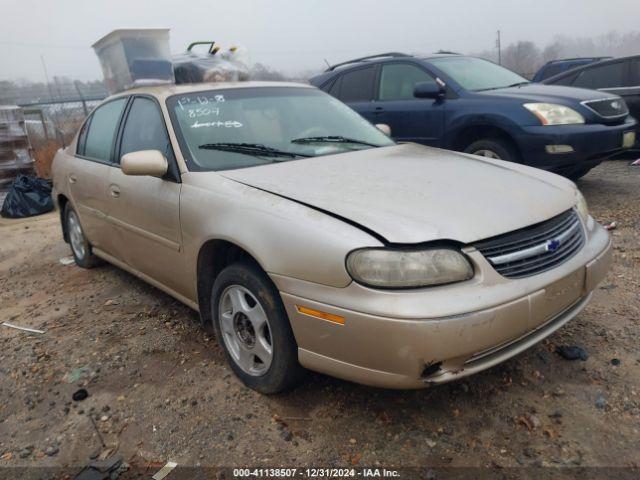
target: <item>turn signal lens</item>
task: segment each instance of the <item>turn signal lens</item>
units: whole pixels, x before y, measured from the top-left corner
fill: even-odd
[[[318,318],[343,325],[344,325],[345,321],[344,317],[337,315],[312,309],[304,306],[296,305],[296,308],[300,314],[301,313]]]

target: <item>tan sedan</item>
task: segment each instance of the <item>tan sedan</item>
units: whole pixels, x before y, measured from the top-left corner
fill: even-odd
[[[417,388],[452,380],[486,369],[521,352],[559,328],[582,310],[609,267],[611,246],[607,232],[592,219],[580,191],[567,179],[528,167],[411,144],[397,144],[342,103],[310,86],[250,82],[143,88],[109,98],[91,114],[70,146],[57,154],[54,163],[54,198],[60,208],[63,232],[78,265],[91,268],[100,258],[127,270],[199,311],[203,324],[212,324],[232,369],[247,386],[268,394],[293,386],[306,368],[365,384],[394,388]]]

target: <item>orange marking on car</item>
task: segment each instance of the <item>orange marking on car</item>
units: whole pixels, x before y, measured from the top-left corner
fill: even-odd
[[[318,318],[325,320],[342,325],[345,323],[345,318],[341,316],[325,312],[320,311],[306,307],[297,305],[295,306],[299,313],[300,313]]]

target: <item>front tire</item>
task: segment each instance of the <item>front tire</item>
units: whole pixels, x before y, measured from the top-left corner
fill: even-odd
[[[274,394],[290,389],[298,383],[304,372],[297,359],[297,345],[284,306],[277,290],[268,277],[255,264],[242,262],[228,266],[219,274],[214,283],[211,294],[212,318],[218,342],[224,351],[227,361],[238,378],[248,387],[265,394]]]
[[[78,215],[71,205],[67,203],[64,213],[65,227],[67,233],[72,254],[77,265],[83,268],[92,268],[100,264],[100,260],[92,252],[92,247],[86,238],[82,229]]]
[[[503,140],[494,138],[478,140],[472,143],[464,149],[465,153],[506,161],[517,162],[518,159],[518,155],[513,146]]]
[[[587,167],[589,168],[578,169],[570,172],[566,174],[566,177],[573,181],[576,181],[584,176],[591,171],[593,167]]]

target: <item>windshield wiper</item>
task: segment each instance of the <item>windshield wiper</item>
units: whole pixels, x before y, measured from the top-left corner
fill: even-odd
[[[521,81],[523,82],[518,82],[510,85],[504,86],[493,87],[473,90],[476,92],[481,92],[485,91],[496,90],[506,88],[510,88],[525,85],[532,83],[528,81]]]
[[[235,153],[239,153],[257,156],[272,157],[286,157],[290,158],[307,157],[311,156],[308,155],[280,150],[260,144],[248,143],[227,143],[222,142],[218,143],[201,144],[198,148],[202,149],[217,150]]]
[[[521,81],[523,82],[518,82],[507,86],[502,88],[509,88],[516,87],[529,84],[532,82],[526,81]]]
[[[364,141],[336,135],[331,135],[329,136],[324,136],[306,137],[294,139],[290,142],[297,144],[320,143],[348,143],[355,144],[364,145],[372,147],[379,147],[377,145]]]

